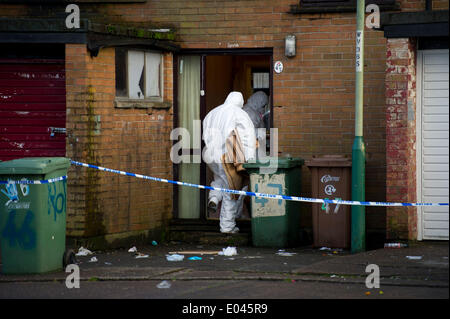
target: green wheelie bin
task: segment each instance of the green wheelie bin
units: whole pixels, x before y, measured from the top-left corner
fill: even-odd
[[[4,274],[23,274],[42,273],[61,270],[63,266],[72,257],[73,251],[65,251],[66,235],[66,203],[67,193],[66,178],[54,182],[35,184],[22,184],[4,183],[0,184],[0,237],[2,266],[0,271]],[[52,179],[65,176],[70,165],[70,160],[62,157],[41,157],[37,158],[25,158],[2,162],[0,164],[0,181],[39,181]]]
[[[278,199],[274,199],[258,197],[252,197],[251,202],[251,216],[252,242],[255,247],[293,247],[298,245],[300,241],[300,202]],[[245,163],[244,167],[249,174],[250,178],[250,188],[252,192],[271,194],[294,196],[299,196],[301,191],[301,168],[304,163],[304,159],[291,157],[283,158],[273,157],[252,163]]]

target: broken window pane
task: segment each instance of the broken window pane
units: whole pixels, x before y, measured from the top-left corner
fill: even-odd
[[[115,53],[115,66],[116,92],[116,96],[123,97],[128,96],[127,91],[127,71],[126,62],[127,50],[124,48],[116,48]]]
[[[128,59],[127,63],[128,67],[128,94],[129,98],[134,99],[144,99],[144,95],[143,91],[144,87],[144,67],[145,63],[144,56],[144,52],[140,51],[134,51],[130,50],[128,53]]]
[[[135,50],[130,50],[126,48],[116,48],[115,60],[116,68],[116,97],[127,97],[131,99],[144,99],[161,100],[163,93],[163,55],[158,52],[150,52]]]

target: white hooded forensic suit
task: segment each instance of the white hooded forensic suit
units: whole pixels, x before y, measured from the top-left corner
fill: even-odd
[[[223,104],[215,108],[208,113],[203,122],[203,139],[205,143],[205,149],[203,153],[203,159],[208,165],[214,175],[214,179],[211,183],[212,187],[224,188],[228,189],[229,185],[225,171],[222,162],[222,156],[226,151],[225,143],[227,139],[234,130],[239,136],[242,145],[245,161],[255,158],[256,152],[256,141],[254,125],[246,112],[242,109],[244,101],[241,92],[231,92],[228,96]],[[234,233],[240,231],[236,226],[235,219],[242,205],[243,195],[237,200],[232,199],[231,193],[210,190],[208,200],[208,207],[216,207],[219,202],[222,201],[220,213],[220,228],[221,232]]]

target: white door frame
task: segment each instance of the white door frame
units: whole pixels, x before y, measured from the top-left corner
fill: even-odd
[[[423,70],[423,51],[417,50],[416,81],[416,149],[416,196],[417,202],[420,202],[422,197],[422,92]],[[417,240],[423,240],[423,224],[422,220],[423,214],[423,210],[421,206],[417,206],[416,212],[417,214]]]

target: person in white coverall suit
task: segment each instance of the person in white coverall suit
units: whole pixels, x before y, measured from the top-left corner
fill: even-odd
[[[225,171],[222,162],[222,156],[226,151],[225,143],[227,139],[235,129],[242,143],[244,156],[246,162],[256,157],[256,139],[254,126],[248,114],[242,109],[244,101],[241,92],[231,92],[228,96],[223,104],[215,108],[208,113],[203,122],[203,139],[205,143],[205,149],[203,153],[203,159],[208,165],[214,175],[214,179],[211,183],[212,187],[224,188],[228,189],[229,185]],[[208,200],[208,208],[217,208],[218,203],[222,201],[220,213],[220,231],[224,233],[235,233],[240,230],[236,227],[235,219],[242,204],[243,196],[236,200],[232,199],[231,194],[214,190],[210,190]]]

